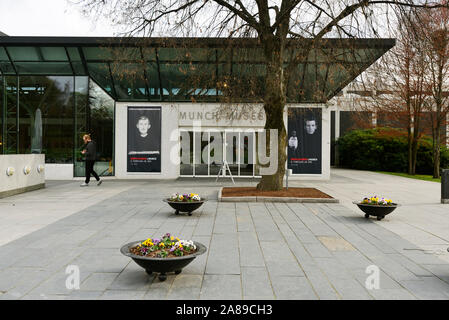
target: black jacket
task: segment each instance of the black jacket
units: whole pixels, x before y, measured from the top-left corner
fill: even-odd
[[[96,143],[93,141],[89,141],[86,145],[85,147],[86,153],[84,154],[85,156],[85,160],[95,161],[96,159]]]

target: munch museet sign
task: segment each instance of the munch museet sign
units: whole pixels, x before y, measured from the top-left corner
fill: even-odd
[[[179,126],[192,126],[194,122],[201,122],[201,125],[206,126],[238,126],[263,127],[265,123],[265,114],[263,109],[258,107],[251,108],[251,110],[246,110],[242,111],[238,110],[219,110],[221,109],[216,107],[196,106],[183,106],[183,108],[178,111]]]

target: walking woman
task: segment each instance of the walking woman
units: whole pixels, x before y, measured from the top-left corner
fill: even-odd
[[[83,139],[85,143],[85,148],[82,152],[83,155],[85,155],[86,164],[85,171],[86,178],[84,183],[79,186],[83,187],[88,186],[90,181],[90,175],[92,174],[95,178],[97,181],[97,186],[101,185],[102,181],[94,170],[94,164],[96,160],[96,144],[91,138],[89,134],[84,134]]]

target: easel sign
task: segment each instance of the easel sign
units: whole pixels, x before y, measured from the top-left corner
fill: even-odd
[[[228,174],[229,172],[229,176],[230,176],[233,183],[234,184],[235,184],[231,171],[227,162],[228,161],[223,161],[223,164],[220,169],[217,175],[216,181],[217,183],[219,176],[220,178],[220,173],[224,178],[224,176],[227,170]]]

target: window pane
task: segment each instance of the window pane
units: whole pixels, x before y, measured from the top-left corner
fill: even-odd
[[[113,160],[114,148],[114,108],[115,104],[114,100],[103,91],[97,84],[92,81],[89,81],[89,114],[88,123],[90,124],[89,133],[91,133],[93,141],[96,141],[97,147],[97,160],[95,164],[95,169],[98,175],[103,176],[110,175],[114,175],[114,164]]]
[[[6,53],[6,52],[3,47],[0,47],[0,61],[9,61],[9,59]]]
[[[112,63],[111,68],[112,76],[114,80],[115,89],[118,99],[127,101],[132,100],[147,100],[146,87],[145,77],[143,72],[144,68],[141,64],[133,63]]]
[[[215,65],[203,64],[160,64],[160,69],[164,100],[173,101],[193,101],[197,100],[204,101],[216,101],[216,92],[215,88],[216,84],[216,75]]]
[[[42,47],[37,49],[42,51],[41,52],[42,56],[45,61],[68,61],[68,58],[64,48],[62,47]]]
[[[0,70],[3,74],[8,75],[15,75],[16,73],[14,69],[9,61],[0,61]]]
[[[211,62],[215,62],[216,59],[215,54],[215,50],[212,50],[204,48],[158,48],[158,55],[159,61],[163,63],[167,62],[171,62],[188,63],[192,61]]]
[[[73,73],[69,63],[63,62],[14,62],[18,73],[22,75],[72,75]]]
[[[19,151],[17,150],[18,144],[18,124],[17,117],[18,113],[17,106],[17,77],[13,76],[8,76],[3,78],[5,91],[4,92],[5,95],[4,100],[5,104],[4,105],[5,111],[4,109],[5,118],[4,118],[6,134],[4,136],[4,154],[15,154]]]
[[[181,161],[180,166],[180,175],[193,175],[193,132],[181,131],[180,134],[180,157]]]
[[[36,47],[7,47],[7,49],[10,55],[12,60],[14,61],[18,60],[19,61],[42,61],[42,59],[39,55]]]
[[[112,81],[110,73],[108,64],[106,63],[88,63],[89,73],[90,75],[97,84],[110,95],[114,95],[114,93],[112,89]]]
[[[45,158],[47,163],[72,163],[73,159],[73,143],[74,121],[73,116],[74,96],[73,92],[74,84],[74,77],[63,77],[51,76],[47,77],[39,76],[22,76],[20,79],[19,102],[20,110],[19,153],[45,153]]]
[[[240,176],[253,176],[254,156],[253,148],[254,148],[254,133],[240,132],[240,159],[239,163],[240,169]]]
[[[228,164],[231,171],[232,175],[237,176],[238,174],[238,162],[239,160],[238,155],[239,133],[237,132],[226,132],[226,160]]]
[[[211,131],[210,134],[210,175],[214,175],[214,176],[218,175],[219,171],[222,166],[223,162],[223,133],[221,132]]]
[[[77,61],[81,61],[81,59],[78,48],[76,47],[70,47],[66,49],[69,55],[70,60],[73,62]]]
[[[75,176],[82,177],[85,175],[85,162],[81,153],[84,148],[83,135],[88,133],[96,143],[97,153],[97,158],[94,169],[101,176],[114,175],[114,160],[113,156],[114,150],[114,103],[113,99],[104,92],[95,82],[91,81],[86,77],[75,77],[75,96],[76,102],[75,121],[76,125],[75,140]]]
[[[208,132],[195,132],[195,176],[208,175],[208,157],[209,147],[208,138],[209,140]]]

